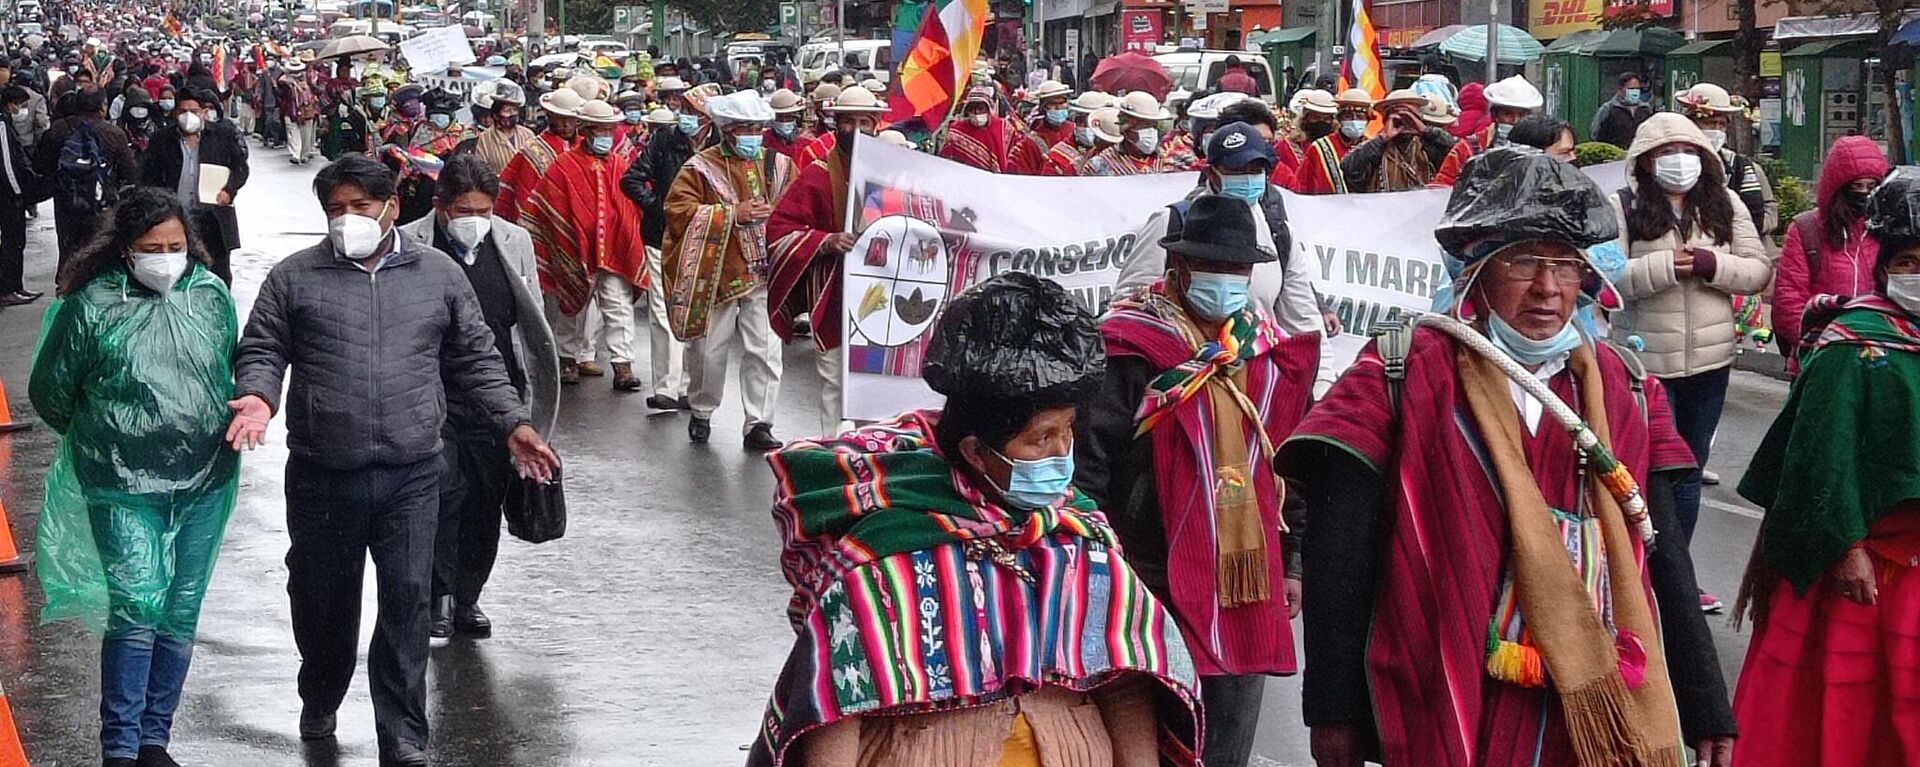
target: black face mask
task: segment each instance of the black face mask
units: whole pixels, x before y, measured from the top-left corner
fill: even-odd
[[[1850,188],[1843,191],[1840,197],[1845,206],[1856,215],[1863,214],[1866,210],[1871,191],[1864,192]]]
[[[1336,129],[1336,124],[1323,121],[1309,121],[1301,124],[1301,131],[1311,140],[1317,140],[1333,133]]]

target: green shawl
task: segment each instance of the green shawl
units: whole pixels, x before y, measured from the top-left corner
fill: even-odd
[[[1802,355],[1802,371],[1792,387],[1786,406],[1766,435],[1740,485],[1739,493],[1767,510],[1759,553],[1766,566],[1785,577],[1801,595],[1853,545],[1866,537],[1868,527],[1902,500],[1920,497],[1920,366],[1920,336],[1913,319],[1882,298],[1858,299],[1832,321],[1815,346]]]

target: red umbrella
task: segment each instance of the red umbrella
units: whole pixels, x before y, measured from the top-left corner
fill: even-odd
[[[1165,67],[1149,56],[1136,51],[1129,51],[1100,60],[1090,82],[1095,89],[1109,93],[1117,93],[1121,91],[1144,91],[1152,94],[1157,99],[1164,100],[1175,85]]]

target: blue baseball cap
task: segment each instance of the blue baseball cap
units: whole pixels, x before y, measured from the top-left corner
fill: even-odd
[[[1252,126],[1244,122],[1235,122],[1221,126],[1210,135],[1205,148],[1206,160],[1209,166],[1214,168],[1245,167],[1257,161],[1264,161],[1269,169],[1278,162],[1272,145]]]

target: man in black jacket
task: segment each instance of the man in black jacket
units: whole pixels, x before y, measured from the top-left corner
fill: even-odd
[[[687,396],[688,376],[684,365],[685,344],[674,337],[668,325],[661,270],[661,246],[666,226],[664,199],[680,169],[696,151],[691,139],[675,122],[669,122],[657,111],[649,117],[651,132],[645,147],[621,179],[621,189],[642,210],[642,235],[647,248],[648,268],[652,285],[648,297],[649,329],[654,391],[645,403],[652,412],[686,411],[690,406]]]
[[[236,129],[228,122],[210,122],[205,115],[208,109],[218,109],[218,100],[211,92],[191,89],[178,94],[171,118],[154,136],[144,157],[141,184],[174,190],[182,205],[193,213],[194,225],[212,261],[212,271],[230,286],[232,282],[230,255],[239,245],[237,218],[233,205],[236,194],[249,177],[248,152]],[[212,172],[209,167],[225,168],[226,179],[212,199],[204,199],[200,194],[202,175]]]
[[[39,179],[31,167],[25,150],[11,120],[0,120],[0,306],[25,304],[37,300],[43,293],[25,290],[23,275],[27,212],[41,199]]]
[[[54,121],[35,146],[33,169],[52,186],[59,262],[61,267],[97,230],[101,213],[117,198],[118,189],[137,178],[138,166],[125,132],[106,118],[106,102],[95,87],[82,87],[69,95],[73,109],[69,115]],[[76,137],[75,144],[85,144],[75,134],[91,134],[95,157],[62,157],[70,137]],[[77,158],[96,170],[83,172],[72,166]]]
[[[1640,124],[1654,113],[1648,103],[1644,80],[1637,73],[1627,72],[1618,76],[1616,96],[1601,105],[1590,126],[1590,134],[1593,141],[1608,143],[1624,149],[1630,145]]]
[[[425,670],[428,654],[430,581],[438,508],[447,389],[461,390],[504,438],[520,476],[546,481],[558,465],[514,388],[473,289],[452,257],[395,233],[399,204],[394,174],[371,158],[350,154],[319,171],[313,187],[329,218],[329,238],[280,261],[263,283],[237,351],[235,417],[227,438],[237,450],[262,444],[268,419],[284,404],[288,414],[287,517],[291,545],[287,558],[293,630],[302,661],[298,686],[304,704],[299,728],[302,739],[330,739],[355,667],[364,560],[371,554],[375,566],[378,608],[368,667],[381,764],[428,765]],[[284,400],[281,386],[290,363],[296,363]]]

